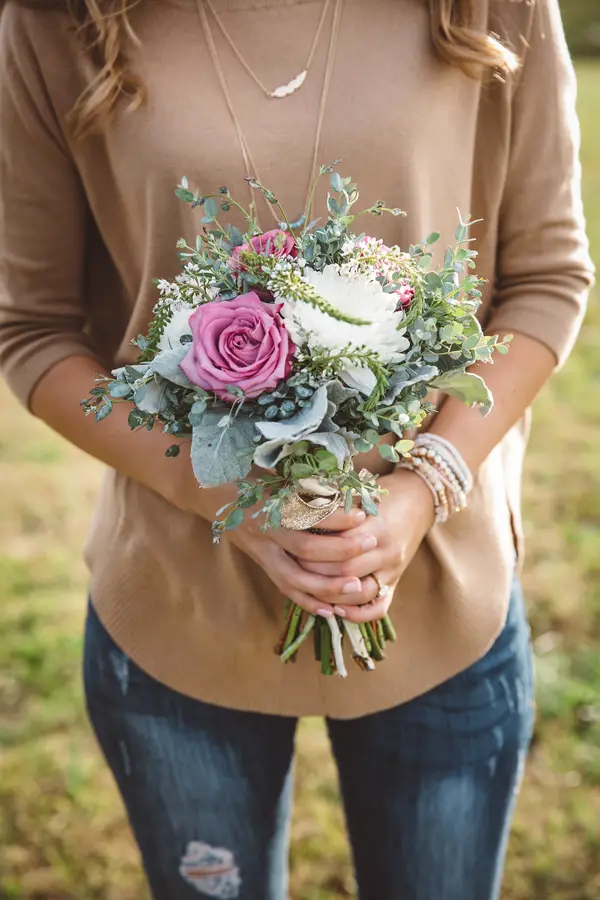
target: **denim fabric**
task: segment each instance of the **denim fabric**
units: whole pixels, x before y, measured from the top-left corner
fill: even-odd
[[[512,811],[531,734],[533,719],[532,665],[529,634],[520,586],[514,583],[507,623],[491,650],[470,668],[407,704],[355,720],[329,720],[327,724],[338,769],[361,900],[497,900]],[[246,900],[287,900],[287,860],[295,719],[219,708],[179,694],[143,673],[113,642],[90,605],[86,629],[84,672],[88,711],[97,736],[123,798],[155,900],[188,900],[200,896]]]

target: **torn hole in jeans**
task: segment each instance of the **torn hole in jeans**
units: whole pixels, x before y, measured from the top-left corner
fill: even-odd
[[[241,880],[233,853],[225,848],[215,848],[203,842],[190,842],[180,864],[180,873],[184,879],[200,893],[219,900],[233,900],[238,897],[241,884]]]

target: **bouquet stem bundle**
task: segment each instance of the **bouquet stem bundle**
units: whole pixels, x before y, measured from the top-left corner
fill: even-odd
[[[359,667],[366,672],[374,670],[376,661],[382,661],[385,657],[386,642],[396,640],[396,632],[388,615],[376,623],[355,624],[337,616],[327,619],[307,613],[299,606],[288,599],[286,605],[284,629],[275,650],[283,663],[293,662],[300,648],[312,633],[314,642],[314,650],[315,660],[320,663],[322,674],[327,675],[337,674],[343,677],[347,675],[343,652],[344,637],[348,639],[351,647],[351,655]]]

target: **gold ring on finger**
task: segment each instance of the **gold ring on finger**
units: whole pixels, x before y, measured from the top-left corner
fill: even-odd
[[[379,578],[373,572],[372,576],[376,583],[378,588],[378,592],[376,596],[375,600],[379,600],[386,599],[389,595],[391,591],[390,586],[385,584],[381,582]]]

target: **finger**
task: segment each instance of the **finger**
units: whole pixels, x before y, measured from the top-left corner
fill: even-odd
[[[325,518],[318,527],[334,532],[339,532],[346,531],[359,526],[365,523],[367,518],[366,513],[360,509],[355,509],[346,515],[343,508],[340,508]]]
[[[334,615],[333,606],[301,590],[294,582],[298,566],[290,557],[275,544],[269,541],[262,545],[262,553],[260,559],[260,564],[283,595],[313,615],[329,618]]]
[[[305,595],[314,596],[317,602],[325,601],[325,605],[332,605],[328,602],[331,598],[339,599],[340,597],[361,596],[362,584],[358,578],[330,578],[312,573],[306,571],[292,558],[281,552],[282,558],[277,563],[285,590],[288,595],[293,591],[298,591]]]
[[[289,590],[287,595],[293,602],[312,615],[331,619],[334,615],[333,607],[320,600],[296,590]]]
[[[306,570],[314,573],[331,577],[356,577],[363,579],[375,572],[386,569],[388,561],[383,550],[377,549],[373,551],[364,553],[357,557],[341,563],[331,562],[314,562],[297,558],[298,563]]]
[[[286,529],[276,529],[269,534],[271,540],[293,557],[300,558],[312,562],[344,562],[371,550],[376,546],[377,540],[373,535],[360,533],[350,537],[348,532],[344,535],[315,535],[304,531],[294,531]]]
[[[369,583],[369,591],[372,599],[365,605],[358,606],[353,603],[349,603],[347,598],[338,603],[334,603],[334,610],[336,614],[352,622],[361,623],[378,620],[386,615],[393,599],[394,591],[393,586],[384,596],[380,596],[380,585],[386,584],[384,575],[378,574],[378,583],[372,576],[364,581]]]
[[[349,621],[357,624],[361,624],[380,620],[386,615],[389,609],[391,602],[388,597],[363,606],[347,606],[341,607],[337,605],[334,608],[335,614]]]
[[[343,595],[336,598],[328,598],[328,601],[337,609],[346,610],[346,609],[358,607],[373,603],[377,599],[379,592],[379,587],[375,580],[371,575],[361,580],[361,593]]]

